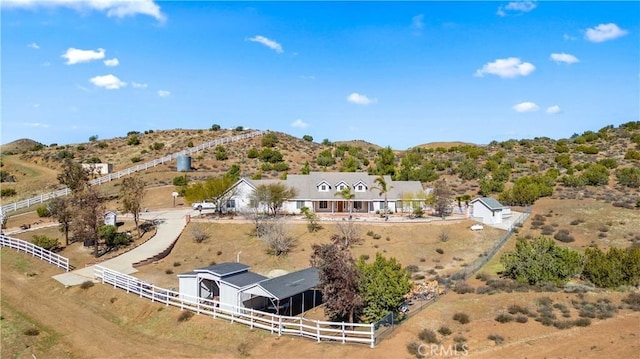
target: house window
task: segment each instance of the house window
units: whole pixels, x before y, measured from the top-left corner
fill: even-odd
[[[322,209],[327,209],[328,207],[328,201],[320,201],[319,204],[319,208]]]
[[[358,185],[357,188],[358,191],[364,191],[364,189],[362,185]]]
[[[320,190],[323,191],[327,191],[327,187],[324,183],[322,186],[321,184]]]
[[[305,202],[303,201],[296,201],[296,208],[299,209],[303,208],[305,206]]]
[[[235,200],[233,199],[231,199],[227,201],[226,206],[227,209],[235,209],[236,205]]]
[[[341,191],[346,187],[343,185],[339,185],[337,189],[340,191]]]
[[[358,211],[362,210],[363,206],[363,205],[362,201],[354,201],[353,204],[354,209]]]

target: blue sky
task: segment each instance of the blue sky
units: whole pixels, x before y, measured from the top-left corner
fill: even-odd
[[[400,150],[428,142],[456,140],[484,144],[490,141],[539,137],[566,138],[576,133],[640,119],[640,2],[291,2],[103,1],[37,0],[9,0],[1,2],[1,87],[2,144],[25,137],[47,144],[85,143],[92,134],[102,139],[125,136],[127,132],[181,128],[205,129],[215,125],[282,131],[298,137],[309,134],[317,141],[359,139]]]

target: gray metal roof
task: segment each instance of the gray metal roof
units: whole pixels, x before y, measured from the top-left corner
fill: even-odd
[[[319,276],[317,268],[313,267],[308,268],[270,279],[260,282],[258,285],[273,296],[273,298],[280,300],[288,298],[297,294],[302,293],[319,285]]]
[[[250,285],[266,280],[268,278],[259,274],[248,271],[250,272],[245,272],[225,277],[221,280],[232,285],[238,288],[243,288]]]
[[[481,202],[488,208],[492,210],[502,209],[506,207],[500,203],[495,199],[490,197],[480,197],[482,198],[477,198],[471,202],[481,201],[479,202]]]
[[[244,264],[235,262],[225,262],[227,263],[222,263],[205,267],[200,268],[193,270],[196,272],[208,272],[217,276],[222,277],[248,271],[250,267]]]
[[[254,186],[279,182],[283,183],[290,187],[296,188],[298,193],[292,200],[336,200],[342,198],[335,194],[340,191],[335,187],[341,182],[344,182],[352,188],[352,192],[355,196],[353,201],[364,200],[373,200],[382,201],[385,197],[380,195],[380,191],[372,188],[379,187],[374,180],[380,176],[374,175],[370,175],[365,172],[312,172],[308,175],[288,175],[286,180],[246,180]],[[383,176],[387,184],[387,198],[391,201],[401,199],[403,194],[411,193],[414,194],[423,191],[422,184],[418,181],[393,181],[390,176]],[[329,191],[325,192],[319,192],[318,187],[322,182],[326,182],[330,187]],[[357,191],[352,187],[360,182],[366,186],[365,191],[361,192]]]

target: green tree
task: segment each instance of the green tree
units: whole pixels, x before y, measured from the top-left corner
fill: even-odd
[[[228,159],[228,155],[224,146],[220,145],[217,145],[215,149],[215,156],[216,160],[221,161],[227,160]]]
[[[478,167],[475,161],[471,159],[467,159],[460,163],[455,171],[461,179],[469,181],[470,180],[476,179],[481,177],[483,173],[482,169],[478,168]]]
[[[192,204],[194,202],[211,201],[216,203],[216,211],[221,213],[231,198],[237,194],[237,187],[233,187],[237,181],[230,177],[226,176],[210,178],[203,182],[197,182],[190,185],[185,189],[185,199]]]
[[[348,156],[342,160],[342,165],[340,168],[340,172],[356,172],[361,167],[360,163],[355,157],[351,156]]]
[[[219,131],[221,128],[222,127],[218,124],[213,124],[210,129],[212,131]]]
[[[313,141],[313,137],[310,135],[305,135],[301,138],[304,140],[308,142],[312,142]]]
[[[131,213],[133,216],[139,239],[141,236],[139,225],[140,213],[142,210],[142,204],[144,197],[145,182],[139,176],[132,176],[124,178],[120,187],[120,191],[119,196],[124,213]]]
[[[386,148],[379,149],[375,160],[376,170],[376,174],[381,175],[394,175],[396,171],[396,160],[395,155],[391,147],[387,146]]]
[[[514,251],[509,251],[501,256],[500,261],[504,268],[504,275],[522,283],[535,284],[553,283],[560,285],[564,283],[581,272],[582,266],[582,257],[579,253],[568,248],[562,248],[556,245],[553,239],[542,237],[531,240],[519,239],[516,243],[516,247]]]
[[[311,171],[310,164],[308,161],[305,161],[301,170],[301,174],[305,175],[309,175]]]
[[[240,166],[236,164],[233,164],[225,174],[224,176],[229,178],[235,182],[240,179],[241,171]]]
[[[83,168],[81,164],[70,159],[65,159],[62,166],[61,172],[57,176],[58,181],[63,185],[67,186],[73,192],[81,190],[88,185],[90,175],[89,171]]]
[[[322,151],[318,156],[316,160],[317,164],[323,167],[331,166],[335,164],[335,160],[330,150],[326,150]]]
[[[399,306],[404,302],[404,297],[410,290],[412,285],[409,279],[409,274],[395,258],[386,259],[379,251],[373,263],[370,264],[365,261],[364,257],[360,257],[357,266],[361,279],[359,290],[360,294],[364,301],[363,315],[365,323],[371,323],[383,318],[389,311],[397,313]]]
[[[83,189],[72,193],[71,201],[71,205],[73,209],[73,219],[71,222],[71,229],[77,239],[85,242],[94,244],[94,256],[99,258],[99,251],[100,243],[98,235],[99,226],[104,222],[104,205],[100,194],[94,186],[88,186]]]
[[[275,183],[267,184],[262,184],[256,187],[251,196],[252,202],[265,205],[271,213],[271,214],[275,216],[281,208],[283,203],[287,200],[296,196],[298,191],[295,188],[286,186],[284,183],[279,182]]]

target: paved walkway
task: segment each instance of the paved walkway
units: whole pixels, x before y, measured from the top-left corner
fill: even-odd
[[[160,253],[171,245],[179,236],[186,226],[186,215],[192,215],[198,213],[190,209],[188,210],[172,210],[144,213],[141,214],[141,218],[147,220],[154,220],[159,222],[157,232],[155,236],[139,246],[126,253],[100,263],[98,265],[126,274],[131,274],[138,271],[132,265],[132,264],[152,257]],[[94,265],[57,275],[52,277],[66,286],[71,286],[78,285],[88,280],[94,280]]]

